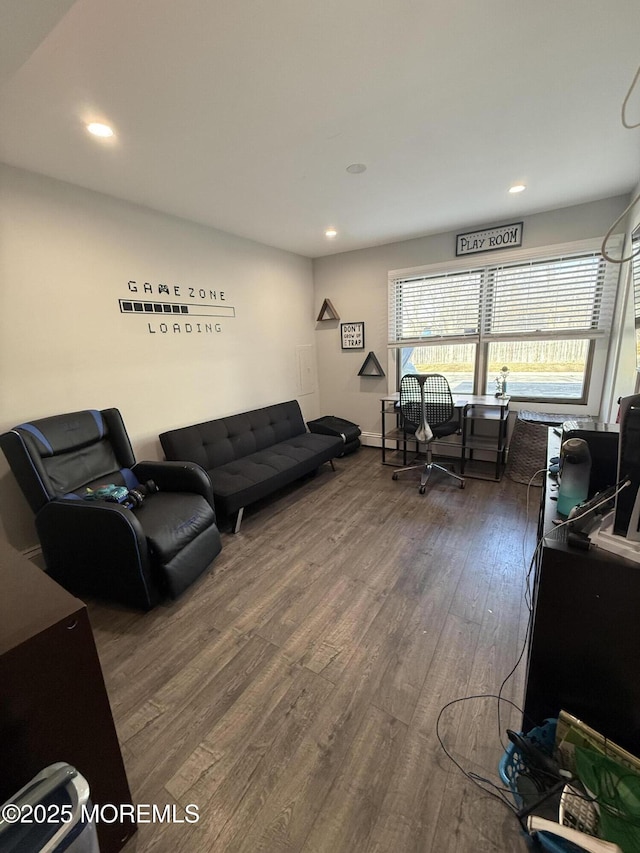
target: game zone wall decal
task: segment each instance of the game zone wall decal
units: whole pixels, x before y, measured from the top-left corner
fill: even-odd
[[[120,313],[146,317],[146,331],[150,334],[220,334],[223,329],[221,318],[235,319],[236,315],[236,308],[227,304],[227,297],[224,291],[178,285],[154,284],[129,280],[127,284],[128,298],[118,300]],[[173,297],[176,301],[164,300],[163,296]]]

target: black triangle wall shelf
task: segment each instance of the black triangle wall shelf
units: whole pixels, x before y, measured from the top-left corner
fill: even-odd
[[[317,321],[334,320],[339,320],[340,318],[337,312],[331,302],[327,297],[323,303],[317,318]]]
[[[379,361],[373,351],[370,350],[358,373],[359,376],[384,377],[385,373]]]

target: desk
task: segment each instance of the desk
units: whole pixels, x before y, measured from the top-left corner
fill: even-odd
[[[600,549],[576,550],[566,544],[565,527],[555,530],[556,502],[551,499],[557,494],[547,476],[542,491],[539,525],[543,538],[535,568],[532,621],[528,651],[523,728],[527,730],[549,717],[555,717],[562,707],[636,755],[640,755],[640,651],[638,645],[638,614],[640,610],[640,565]],[[560,441],[550,428],[548,447],[549,457],[558,455]]]
[[[461,473],[465,473],[466,462],[473,460],[475,450],[495,455],[495,480],[499,480],[504,469],[506,459],[507,427],[510,397],[499,398],[489,395],[453,394],[454,406],[461,419],[461,440],[455,443],[447,438],[434,441],[433,444],[451,448],[461,458]],[[381,418],[382,464],[400,467],[407,464],[407,444],[414,444],[414,457],[419,450],[417,441],[404,433],[399,424],[399,392],[381,398]],[[476,429],[476,424],[492,422],[497,426],[493,435],[479,433]],[[476,477],[468,472],[465,476]],[[478,479],[490,479],[484,477]]]

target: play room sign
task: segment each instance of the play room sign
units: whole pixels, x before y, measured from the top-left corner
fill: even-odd
[[[522,246],[523,221],[494,228],[460,234],[456,238],[456,256],[466,255],[506,248]]]

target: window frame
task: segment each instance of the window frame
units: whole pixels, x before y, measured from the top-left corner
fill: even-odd
[[[507,258],[503,252],[485,253],[480,264],[477,256],[468,259],[458,258],[446,262],[413,268],[389,271],[389,312],[391,312],[397,282],[413,278],[425,278],[456,274],[481,268],[491,273],[492,269],[513,265],[557,260],[574,255],[599,253],[600,243],[591,239],[524,250],[510,251]],[[603,269],[605,296],[609,301],[605,327],[588,335],[574,334],[569,337],[589,342],[583,377],[582,397],[535,397],[510,395],[513,401],[537,404],[585,406],[589,404],[594,376],[594,365],[598,357],[605,361],[610,338],[619,282],[619,271],[606,264]],[[488,382],[488,361],[489,343],[500,341],[500,335],[486,337],[481,324],[477,338],[465,342],[476,346],[475,367],[473,381],[475,394],[483,394]],[[389,355],[395,363],[395,370],[390,370],[389,377],[395,379],[395,391],[399,387],[401,367],[400,351],[415,344],[388,340]],[[531,341],[566,340],[569,336],[561,332],[557,335],[546,333],[535,338],[528,334],[522,338]],[[420,342],[421,346],[463,343],[463,341],[439,337],[430,341],[426,338]],[[483,302],[481,295],[479,303],[479,315],[483,324],[486,311],[491,310],[489,299]],[[611,242],[621,246],[623,235],[613,235]],[[605,354],[599,353],[598,341],[605,341]],[[503,341],[507,341],[509,336],[505,335]],[[388,320],[391,326],[391,313]]]
[[[536,397],[515,395],[509,391],[510,399],[514,402],[522,402],[548,404],[575,405],[587,405],[592,374],[595,349],[595,340],[588,340],[588,347],[583,378],[583,392],[581,397]],[[491,342],[487,341],[482,343],[470,342],[466,345],[475,346],[476,350],[473,378],[473,394],[485,395],[484,389],[489,382],[488,371],[488,349]],[[400,358],[396,358],[395,387],[396,392],[400,385],[402,365]],[[404,347],[400,346],[396,349],[399,353]],[[424,346],[438,345],[425,343]]]
[[[583,377],[583,391],[581,397],[561,397],[557,396],[547,397],[518,396],[508,391],[510,397],[513,402],[523,402],[570,405],[587,405],[592,374],[595,348],[595,339],[576,338],[575,340],[587,340],[588,346]],[[484,376],[480,375],[477,377],[478,383],[476,387],[480,388],[484,387],[489,383],[488,370],[488,350],[490,342],[485,342],[482,346],[487,347],[484,354],[485,366]],[[531,343],[549,339],[547,338],[530,338]],[[553,338],[552,340],[560,342],[567,338]]]

